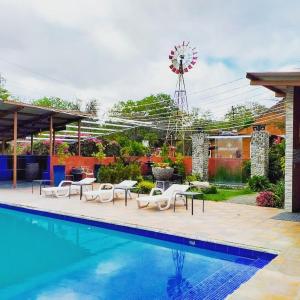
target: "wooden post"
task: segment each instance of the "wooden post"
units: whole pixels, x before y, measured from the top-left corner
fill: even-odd
[[[53,142],[52,149],[53,153],[51,154],[55,155],[55,131],[53,128]]]
[[[3,156],[5,153],[5,140],[2,140],[1,152]]]
[[[53,149],[53,118],[54,117],[50,116],[50,120],[49,133],[49,140],[50,138],[49,145],[49,151],[50,161],[52,161]]]
[[[13,188],[16,188],[17,184],[17,131],[18,113],[16,112],[14,112],[14,116],[13,131],[14,132],[13,137]]]
[[[79,120],[78,123],[78,156],[81,156],[81,120]]]
[[[31,141],[30,152],[32,156],[33,154],[33,134],[31,134]]]

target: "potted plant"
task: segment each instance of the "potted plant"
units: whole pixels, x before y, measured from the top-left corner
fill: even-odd
[[[55,186],[58,186],[61,181],[64,180],[65,180],[65,166],[64,164],[66,159],[72,155],[69,152],[69,146],[68,144],[64,142],[57,145],[57,149],[56,152],[58,159],[58,165],[54,165],[53,167],[54,183]]]
[[[95,164],[94,169],[94,174],[97,179],[97,175],[101,166],[101,161],[102,163],[103,158],[107,157],[106,156],[104,152],[105,148],[102,143],[103,142],[99,142],[96,144],[98,151],[93,153],[92,156],[98,159],[99,163],[100,164]]]
[[[152,172],[155,179],[159,181],[168,181],[172,176],[174,172],[174,168],[170,167],[169,163],[155,163],[153,167],[152,168]]]

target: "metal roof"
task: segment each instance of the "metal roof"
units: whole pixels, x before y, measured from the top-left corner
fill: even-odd
[[[49,130],[50,116],[52,116],[53,122],[53,130],[63,130],[67,124],[90,117],[89,115],[78,112],[60,110],[58,109],[36,106],[20,102],[10,101],[0,101],[0,140],[8,141],[13,139],[13,134],[14,112],[18,112],[18,138],[23,138],[30,135]]]
[[[275,92],[277,97],[285,97],[287,88],[289,86],[300,86],[300,72],[248,72],[246,76],[247,78],[251,80],[250,84],[253,85],[258,85],[263,86]]]

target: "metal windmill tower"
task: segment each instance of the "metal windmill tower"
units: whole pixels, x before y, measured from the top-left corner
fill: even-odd
[[[189,110],[186,90],[184,78],[184,74],[190,71],[196,63],[197,59],[197,53],[196,48],[192,48],[189,44],[189,42],[183,42],[182,44],[175,46],[173,50],[171,50],[169,57],[171,63],[170,68],[174,73],[178,75],[175,93],[174,94],[174,105],[176,106],[177,110],[175,114],[171,114],[168,123],[166,138],[166,142],[172,144],[172,140],[182,140],[184,144],[185,132],[189,127],[190,120],[188,116]]]

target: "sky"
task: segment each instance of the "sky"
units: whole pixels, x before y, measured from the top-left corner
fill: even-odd
[[[251,71],[296,70],[300,63],[299,15],[300,2],[291,0],[283,1],[269,0],[238,1],[166,0],[59,0],[0,0],[0,72],[6,80],[5,85],[14,95],[22,100],[36,99],[45,96],[57,96],[68,100],[97,98],[101,109],[107,109],[119,100],[140,99],[151,94],[164,93],[174,94],[177,78],[170,70],[168,56],[174,46],[188,40],[198,50],[198,60],[193,70],[185,75],[189,106],[221,113],[233,105],[247,101],[259,101],[270,107],[274,102],[273,94],[263,88],[249,87],[249,82],[245,78],[246,72]]]

